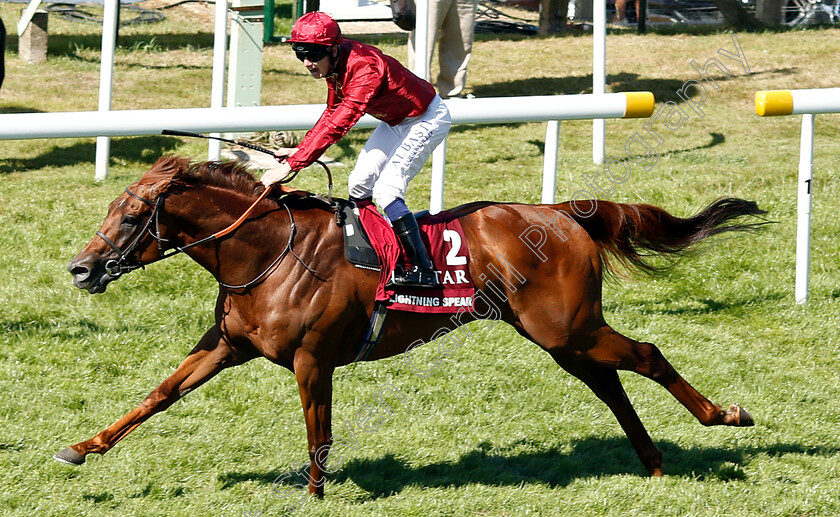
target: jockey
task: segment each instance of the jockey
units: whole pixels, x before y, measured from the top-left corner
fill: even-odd
[[[350,200],[357,201],[373,199],[383,209],[405,250],[410,266],[402,276],[395,274],[393,284],[420,287],[434,287],[439,285],[432,264],[427,255],[416,220],[404,202],[409,181],[416,176],[438,144],[446,137],[451,125],[449,111],[430,83],[414,75],[397,61],[371,45],[343,38],[337,22],[322,12],[310,12],[299,18],[292,29],[290,41],[295,54],[315,79],[326,79],[328,89],[327,106],[321,117],[296,148],[281,148],[274,152],[281,166],[267,170],[260,180],[266,185],[270,185],[290,172],[302,169],[317,160],[328,147],[342,138],[364,114],[368,113],[382,121],[369,138],[360,153],[348,181]]]

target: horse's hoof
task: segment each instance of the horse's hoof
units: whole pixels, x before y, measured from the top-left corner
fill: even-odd
[[[728,409],[728,412],[734,416],[735,420],[734,425],[743,427],[750,426],[754,426],[754,422],[752,417],[746,409],[739,406],[735,404],[731,404]]]
[[[85,463],[85,457],[76,452],[75,450],[70,447],[67,447],[54,455],[53,458],[54,459],[61,462],[72,465],[80,465]]]

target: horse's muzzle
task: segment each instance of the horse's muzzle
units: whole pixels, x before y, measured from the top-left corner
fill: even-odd
[[[92,260],[90,257],[81,257],[77,256],[68,264],[67,269],[73,277],[73,283],[76,287],[86,290],[92,294],[105,292],[107,285],[119,275],[111,275],[106,269],[108,262]]]

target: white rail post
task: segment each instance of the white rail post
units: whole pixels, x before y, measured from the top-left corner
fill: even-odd
[[[597,95],[606,93],[606,0],[593,0],[593,94]],[[593,163],[603,163],[605,158],[605,119],[593,119]]]
[[[430,64],[426,58],[428,54],[428,48],[432,43],[429,39],[429,11],[428,0],[416,0],[416,26],[414,32],[414,74],[424,79],[430,80]],[[443,210],[447,139],[445,138],[433,152],[431,157],[432,171],[429,207],[430,213],[435,214]]]
[[[40,6],[42,0],[30,0],[28,5],[21,14],[17,27],[17,33],[19,37],[22,36],[33,17],[36,12]]]
[[[430,205],[429,210],[431,214],[436,214],[442,211],[444,207],[445,171],[447,144],[447,139],[444,139],[433,152],[432,157],[432,170],[430,190]]]
[[[110,111],[112,106],[112,98],[115,48],[118,23],[118,0],[105,0],[103,19],[102,40],[100,58],[100,78],[98,110],[102,112]],[[107,178],[109,166],[110,148],[110,138],[106,136],[97,136],[96,141],[95,168],[95,180],[101,181]]]
[[[797,303],[802,304],[806,303],[808,299],[809,285],[810,240],[810,224],[812,201],[813,181],[813,154],[814,124],[815,114],[804,114],[802,120],[800,146],[800,157],[798,181],[797,212],[796,276],[795,285],[795,298]]]
[[[803,115],[800,140],[800,158],[797,189],[797,222],[795,284],[795,301],[800,304],[804,304],[808,301],[809,285],[810,241],[810,222],[813,186],[813,158],[815,114],[826,113],[840,113],[840,88],[822,88],[815,89],[779,90],[757,91],[755,95],[755,112],[760,116]]]
[[[557,161],[558,161],[559,134],[560,120],[552,120],[547,122],[545,142],[542,195],[541,202],[544,204],[551,204],[555,203]]]
[[[428,80],[430,75],[429,70],[430,65],[426,58],[430,42],[428,36],[429,17],[428,0],[416,0],[416,23],[414,33],[415,40],[414,45],[415,58],[414,65],[414,74],[421,78]]]
[[[216,0],[215,13],[214,46],[211,93],[211,108],[222,108],[224,104],[227,40],[227,22],[228,0]],[[221,141],[210,139],[208,145],[208,160],[219,160],[221,155]],[[214,132],[209,136],[220,137],[222,133]]]

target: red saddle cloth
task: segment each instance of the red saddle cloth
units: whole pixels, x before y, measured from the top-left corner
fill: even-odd
[[[418,220],[421,234],[435,268],[439,273],[438,277],[442,288],[401,288],[386,287],[397,264],[404,263],[404,254],[400,243],[389,223],[371,202],[360,202],[358,206],[362,224],[379,259],[380,277],[375,300],[386,302],[388,309],[425,313],[445,313],[472,312],[475,289],[469,273],[469,256],[466,238],[459,220],[448,212],[444,212]]]

